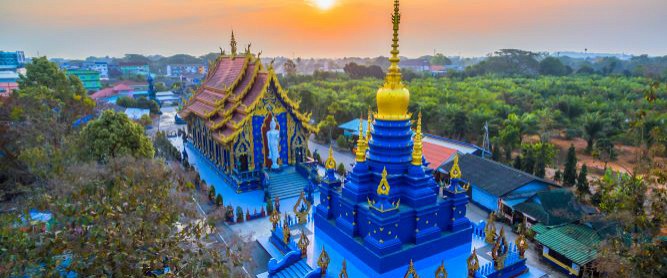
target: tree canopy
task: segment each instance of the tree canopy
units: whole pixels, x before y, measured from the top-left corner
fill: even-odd
[[[142,126],[133,122],[123,113],[117,113],[111,110],[105,110],[99,118],[92,121],[81,131],[81,156],[90,159],[98,161],[106,161],[112,158],[127,156],[151,158],[154,154],[153,146],[149,138],[144,135],[144,131]]]

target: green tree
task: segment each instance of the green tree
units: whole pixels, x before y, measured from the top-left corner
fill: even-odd
[[[151,125],[154,122],[148,114],[143,114],[145,115],[142,115],[138,122],[144,127]]]
[[[604,121],[599,113],[588,113],[583,116],[582,128],[586,136],[587,144],[585,152],[590,154],[593,149],[594,143],[596,139],[600,136],[605,126],[605,122]]]
[[[71,166],[57,179],[58,189],[34,197],[30,205],[52,212],[54,220],[49,231],[43,233],[24,230],[22,226],[9,223],[22,223],[21,218],[24,211],[0,215],[0,237],[10,241],[0,241],[0,247],[7,256],[0,256],[0,276],[23,276],[27,270],[39,269],[39,276],[49,277],[60,276],[58,267],[64,255],[70,256],[72,262],[67,270],[75,271],[79,276],[105,276],[136,277],[143,276],[146,270],[158,270],[168,266],[178,275],[213,276],[218,275],[233,276],[232,271],[223,264],[223,255],[219,252],[220,244],[206,245],[204,241],[209,234],[207,225],[195,220],[199,218],[193,207],[184,205],[182,196],[191,194],[190,190],[178,183],[169,168],[158,161],[126,157],[110,160],[105,166],[94,163]]]
[[[215,199],[215,203],[216,207],[218,207],[222,206],[223,202],[223,198],[221,194],[218,194]]]
[[[346,170],[344,165],[342,164],[344,163],[339,163],[336,172],[337,170],[337,174],[339,174],[341,176],[345,176],[346,174]]]
[[[111,110],[105,110],[98,119],[92,121],[81,131],[80,142],[82,146],[81,151],[81,157],[98,161],[105,161],[109,159],[129,155],[136,157],[144,157],[148,158],[153,157],[154,153],[153,146],[149,138],[144,135],[144,130],[140,125],[133,122],[123,113],[117,113]]]
[[[576,171],[577,164],[576,151],[574,145],[571,145],[568,150],[566,160],[565,166],[563,174],[563,184],[566,186],[574,186],[576,183],[577,174]]]
[[[209,201],[214,201],[214,199],[216,195],[215,188],[214,186],[210,186],[209,189],[208,195]]]
[[[567,70],[569,69],[557,58],[553,57],[548,57],[539,62],[539,70],[540,74],[545,75],[550,75],[561,76],[569,74],[571,71],[571,69]]]
[[[510,162],[512,152],[520,143],[520,131],[518,127],[510,125],[500,130],[499,138],[500,136],[500,141],[503,145],[503,148],[505,152],[505,160]]]
[[[521,155],[517,155],[514,159],[513,164],[512,163],[513,168],[517,169],[518,170],[522,170],[523,164],[524,164],[522,159]]]
[[[325,142],[329,142],[332,140],[333,136],[334,129],[337,128],[337,122],[333,115],[329,114],[330,115],[327,115],[325,119],[318,124],[320,131],[317,135],[317,136],[321,141]]]
[[[441,53],[436,53],[430,60],[430,64],[435,65],[440,65],[445,66],[443,65],[448,65],[452,64],[452,61],[444,55]]]
[[[576,185],[577,191],[581,196],[590,194],[589,181],[588,183],[587,172],[587,165],[583,164],[579,172],[579,174],[577,178]]]

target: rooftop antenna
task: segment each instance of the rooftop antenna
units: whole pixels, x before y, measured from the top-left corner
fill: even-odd
[[[488,121],[486,121],[483,128],[484,131],[483,146],[482,145],[484,152],[483,150],[482,157],[485,158],[486,158],[486,154],[491,152],[490,147],[489,132],[488,125]]]

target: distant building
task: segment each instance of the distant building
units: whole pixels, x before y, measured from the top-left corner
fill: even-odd
[[[173,77],[177,77],[181,76],[185,74],[196,74],[194,73],[202,74],[206,74],[207,72],[207,67],[203,65],[193,64],[170,64],[172,65],[167,65],[166,70],[167,72],[167,76]]]
[[[552,182],[489,159],[482,158],[473,154],[466,154],[460,157],[459,163],[461,170],[464,174],[464,178],[471,183],[471,188],[470,192],[472,201],[488,211],[498,211],[503,212],[502,208],[506,206],[511,208],[540,192],[549,190],[557,185]],[[443,173],[449,173],[453,162],[450,161],[440,166],[439,171]]]
[[[401,60],[400,65],[399,63],[400,68],[405,69],[412,70],[410,71],[418,72],[429,71],[430,69],[430,63],[427,59],[423,59],[419,58],[421,59],[407,59]]]
[[[92,70],[79,69],[77,70],[67,70],[67,74],[76,76],[80,79],[83,84],[84,88],[89,91],[98,91],[101,87],[100,77],[100,73],[96,71]]]
[[[97,61],[93,62],[85,62],[82,66],[86,69],[91,70],[99,72],[100,78],[100,80],[109,80],[109,67],[107,62],[100,61]]]
[[[10,52],[0,51],[0,71],[11,71],[16,72],[18,68],[23,68],[25,64],[25,57],[23,51],[18,51]]]
[[[141,119],[142,116],[146,115],[150,116],[150,109],[132,108],[128,108],[123,112],[132,120],[136,120],[134,121]]]
[[[147,64],[125,63],[121,63],[119,66],[120,71],[123,78],[128,78],[138,76],[147,76],[150,72],[149,67]]]
[[[8,96],[11,93],[16,90],[18,90],[18,85],[17,80],[19,77],[18,73],[11,71],[0,71],[0,97]]]
[[[98,91],[92,94],[91,98],[97,101],[103,102],[116,103],[116,101],[119,97],[124,96],[133,97],[137,98],[141,96],[147,96],[148,94],[147,90],[149,85],[145,82],[141,82],[126,80],[119,82],[115,83],[112,87],[105,88]]]
[[[584,215],[589,211],[589,208],[579,203],[572,192],[566,189],[556,189],[548,191],[539,192],[522,203],[517,204],[513,207],[504,207],[503,214],[508,214],[512,216],[510,219],[512,223],[521,223],[525,218],[528,228],[535,224],[540,223],[548,226],[552,226],[575,222],[581,220]]]

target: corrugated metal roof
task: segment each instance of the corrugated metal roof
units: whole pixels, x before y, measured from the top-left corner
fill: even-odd
[[[555,227],[547,230],[536,235],[535,239],[543,245],[560,254],[581,266],[595,259],[597,255],[597,246],[601,240],[596,231],[586,225],[576,224],[566,224],[566,225]]]

